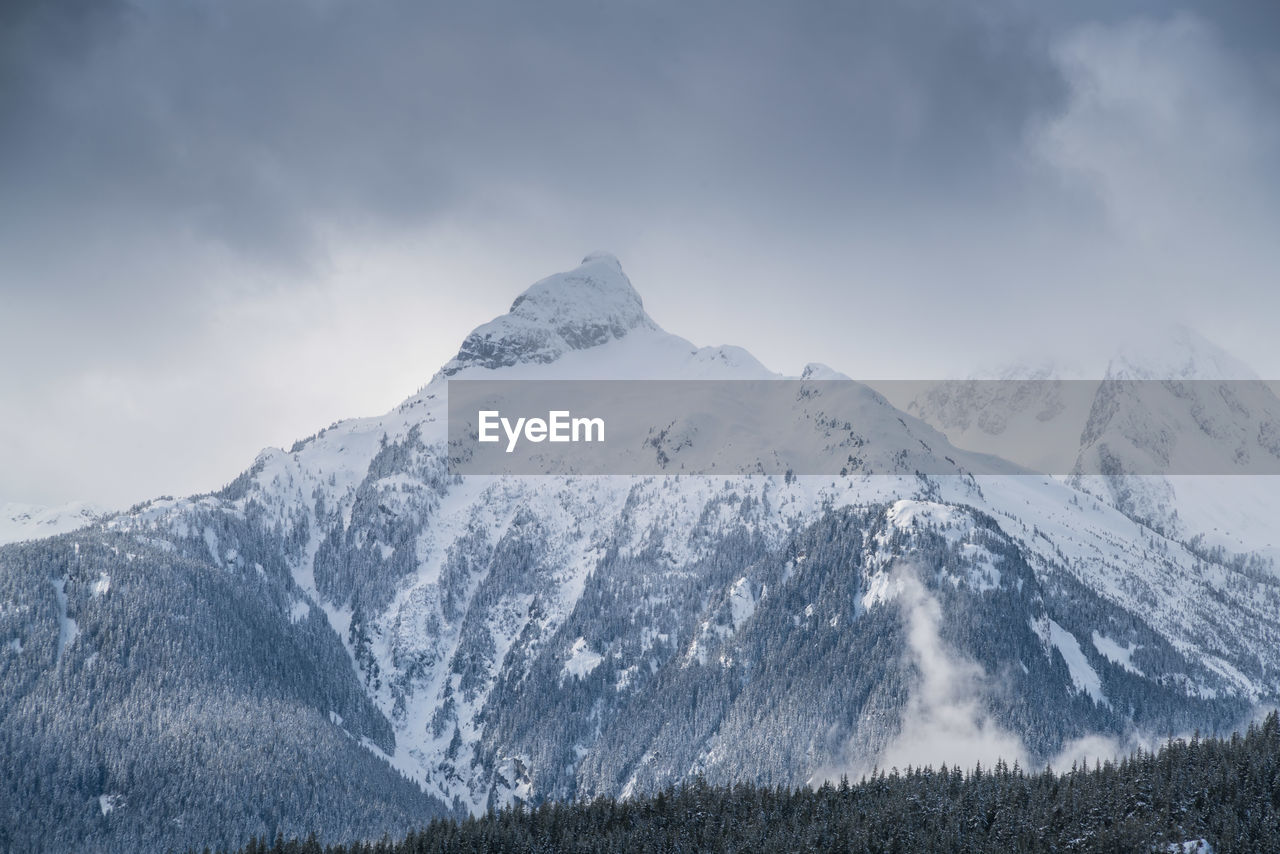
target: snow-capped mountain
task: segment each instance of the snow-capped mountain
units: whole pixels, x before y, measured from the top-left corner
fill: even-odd
[[[1155,350],[1149,345],[1124,352],[1112,362],[1101,384],[1081,436],[1081,449],[1075,472],[1102,472],[1102,477],[1077,476],[1077,486],[1101,494],[1126,513],[1183,539],[1198,538],[1207,545],[1235,552],[1259,552],[1274,561],[1280,554],[1273,521],[1280,510],[1280,485],[1274,475],[1280,474],[1280,403],[1271,387],[1218,347],[1182,327],[1171,337],[1172,345]],[[1133,477],[1169,471],[1174,475]]]
[[[461,379],[777,379],[739,347],[698,348],[655,324],[615,258],[597,252],[573,270],[535,283],[501,316],[468,335],[457,355],[419,392],[385,415],[340,422],[287,449],[269,449],[218,494],[156,501],[79,532],[0,550],[0,732],[23,734],[5,745],[7,815],[24,810],[37,830],[59,829],[68,849],[125,850],[140,840],[206,845],[213,825],[232,843],[251,833],[325,831],[332,837],[396,832],[441,809],[475,812],[503,802],[647,792],[691,777],[795,785],[888,762],[972,761],[974,744],[1039,763],[1083,736],[1220,730],[1280,694],[1280,581],[1248,564],[1194,548],[1055,478],[1027,475],[851,476],[456,476],[446,462],[448,383]],[[945,461],[965,455],[926,424],[858,385],[869,404],[861,431],[869,453],[910,444]],[[838,379],[829,367],[811,365],[804,379]],[[160,763],[164,773],[138,774],[139,761]],[[38,804],[30,793],[52,787],[59,795]],[[11,841],[28,829],[4,827]]]
[[[1178,539],[1247,559],[1251,554],[1280,564],[1280,537],[1274,524],[1280,506],[1280,452],[1280,402],[1273,387],[1224,350],[1183,325],[1156,332],[1150,331],[1127,343],[1111,359],[1101,380],[1087,380],[1051,365],[1010,367],[1000,373],[1003,380],[921,384],[905,407],[963,448],[1004,456],[1040,472],[1071,473],[1072,486],[1099,497],[1136,520]]]

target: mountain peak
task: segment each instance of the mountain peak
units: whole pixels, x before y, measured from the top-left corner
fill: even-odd
[[[1175,324],[1167,328],[1159,328],[1138,333],[1120,349],[1107,368],[1106,377],[1111,379],[1165,380],[1257,380],[1257,374],[1221,347],[1185,325]]]
[[[478,327],[466,337],[456,357],[443,367],[442,374],[452,376],[469,367],[496,368],[522,363],[548,363],[570,351],[595,347],[625,336],[636,329],[659,329],[644,310],[642,301],[614,255],[606,252],[591,252],[577,268],[542,279],[531,286],[515,299],[508,313]]]
[[[607,251],[598,250],[588,253],[582,260],[582,265],[600,262],[609,263],[621,271],[621,264],[616,255]]]

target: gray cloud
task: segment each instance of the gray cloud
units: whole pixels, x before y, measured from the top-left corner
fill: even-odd
[[[740,343],[780,370],[819,358],[857,376],[955,373],[1052,338],[1086,350],[1129,325],[1156,310],[1198,321],[1209,336],[1231,339],[1263,374],[1280,365],[1261,318],[1280,307],[1262,290],[1278,260],[1265,237],[1278,222],[1271,123],[1280,82],[1275,4],[1234,0],[1175,11],[1154,2],[1035,5],[1018,0],[910,0],[904,3],[413,3],[73,1],[4,4],[0,25],[0,398],[15,417],[0,463],[11,498],[141,498],[174,475],[133,453],[93,475],[87,447],[68,437],[58,449],[40,438],[68,430],[65,397],[84,387],[130,389],[133,415],[111,410],[109,394],[81,414],[126,435],[176,429],[194,441],[224,443],[226,407],[251,408],[263,425],[220,449],[206,468],[155,492],[216,485],[214,472],[338,416],[390,403],[430,375],[472,325],[503,309],[521,286],[601,246],[618,252],[660,323],[702,341]],[[1174,125],[1162,125],[1142,81],[1151,74],[1180,97]],[[1137,224],[1158,223],[1178,252],[1162,252]],[[1220,143],[1208,125],[1241,142],[1246,155]],[[49,487],[56,456],[69,473]],[[1122,97],[1113,112],[1098,97]]]
[[[87,228],[135,226],[181,228],[255,258],[303,259],[317,250],[315,228],[324,220],[409,224],[469,205],[501,203],[510,184],[611,206],[630,201],[646,207],[756,207],[777,192],[820,213],[847,208],[850,191],[901,198],[904,181],[979,187],[1000,169],[1028,113],[1044,107],[1060,87],[1033,25],[1008,7],[973,13],[939,1],[881,7],[805,4],[680,4],[268,4],[234,3],[135,3],[59,14],[35,6],[17,22],[20,55],[5,119],[3,185],[25,208]],[[32,222],[11,205],[7,232]]]

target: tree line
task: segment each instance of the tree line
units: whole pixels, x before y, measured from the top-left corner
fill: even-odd
[[[326,846],[317,839],[252,839],[238,854],[511,854],[627,852],[863,852],[882,854],[921,852],[1135,852],[1182,850],[1185,843],[1202,843],[1218,853],[1280,851],[1280,717],[1273,711],[1264,721],[1228,738],[1170,740],[1154,752],[1138,750],[1120,761],[1031,772],[999,761],[993,768],[913,768],[879,771],[851,785],[847,778],[812,788],[759,787],[747,784],[714,787],[699,780],[643,798],[623,801],[604,797],[573,803],[549,802],[533,807],[522,804],[464,819],[439,819],[401,839]]]

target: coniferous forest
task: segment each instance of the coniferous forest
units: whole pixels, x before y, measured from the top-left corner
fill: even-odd
[[[922,768],[882,771],[851,785],[847,780],[794,790],[739,785],[718,788],[697,782],[641,799],[622,801],[606,798],[570,804],[547,803],[531,808],[521,805],[465,820],[438,820],[404,839],[328,847],[319,840],[252,840],[239,854],[421,854],[551,852],[878,852],[1093,852],[1212,851],[1218,854],[1280,852],[1280,719],[1274,711],[1263,722],[1227,739],[1171,740],[1155,752],[1138,751],[1120,762],[1028,773],[1000,762],[990,769]]]

